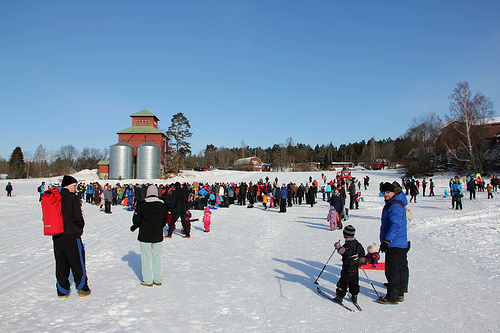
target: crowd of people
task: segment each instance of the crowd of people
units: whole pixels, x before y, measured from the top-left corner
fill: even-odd
[[[402,179],[402,188],[397,182],[380,184],[379,191],[385,200],[381,223],[379,252],[375,251],[375,245],[371,245],[366,252],[354,236],[355,228],[351,225],[343,227],[343,222],[348,220],[350,210],[358,209],[361,198],[361,181],[354,178],[339,178],[328,181],[323,174],[321,184],[309,177],[309,182],[297,184],[292,182],[279,184],[277,178],[271,183],[267,177],[256,182],[224,183],[207,183],[137,184],[122,184],[78,183],[72,176],[65,176],[61,185],[56,183],[47,185],[43,182],[39,187],[40,201],[45,191],[58,186],[65,202],[71,202],[71,209],[62,210],[69,227],[62,235],[53,237],[56,261],[57,293],[63,299],[69,294],[68,273],[71,268],[81,298],[90,294],[86,277],[84,253],[80,246],[84,223],[81,211],[81,202],[98,206],[105,213],[111,214],[111,207],[120,205],[133,212],[131,231],[139,229],[138,240],[140,244],[143,276],[142,284],[148,287],[161,284],[161,242],[173,236],[176,221],[181,220],[183,238],[191,238],[191,215],[190,210],[202,210],[205,233],[210,231],[212,210],[238,205],[252,208],[260,202],[264,209],[277,209],[284,214],[290,206],[305,204],[313,207],[317,202],[319,192],[323,200],[329,203],[328,219],[331,230],[343,229],[345,244],[336,243],[335,247],[343,259],[343,268],[337,287],[337,301],[341,302],[349,288],[355,302],[359,290],[357,266],[367,262],[377,264],[380,252],[386,254],[385,270],[387,281],[387,295],[378,301],[383,304],[395,304],[404,301],[404,295],[408,290],[408,269],[407,254],[410,248],[408,233],[409,221],[406,217],[408,203],[416,200],[418,194],[425,196],[428,187],[428,196],[434,196],[434,180]],[[459,176],[449,180],[454,209],[462,209],[461,196],[462,188]],[[471,200],[475,199],[475,191],[480,189],[482,179],[475,174],[465,177]],[[498,188],[498,177],[492,177],[491,183],[484,187],[489,195]],[[369,186],[369,176],[363,178],[364,189]]]

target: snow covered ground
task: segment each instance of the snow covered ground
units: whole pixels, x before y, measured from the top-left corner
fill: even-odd
[[[83,238],[86,248],[88,276],[92,295],[80,300],[74,291],[66,301],[56,296],[52,239],[43,235],[37,189],[41,179],[13,180],[13,197],[6,197],[4,189],[8,181],[0,180],[0,289],[0,332],[345,332],[498,332],[500,325],[500,259],[499,194],[487,201],[485,192],[478,192],[475,202],[464,197],[464,211],[451,210],[451,199],[442,198],[449,176],[434,176],[436,197],[418,197],[418,203],[408,205],[415,215],[410,231],[412,247],[409,253],[410,286],[404,302],[397,305],[381,305],[376,302],[377,296],[364,274],[360,272],[361,293],[358,300],[364,311],[351,313],[317,294],[314,282],[333,250],[333,243],[342,238],[342,231],[329,231],[326,219],[328,207],[319,194],[317,206],[292,206],[285,215],[256,205],[253,209],[237,206],[213,211],[211,233],[204,233],[202,222],[193,222],[192,239],[182,239],[178,233],[163,243],[163,286],[141,287],[140,251],[136,232],[130,232],[131,213],[115,206],[111,215],[104,214],[95,206],[83,204],[86,226]],[[396,170],[376,171],[354,171],[353,175],[359,178],[369,175],[371,180],[359,210],[352,211],[348,223],[356,228],[356,236],[365,248],[372,243],[377,242],[383,200],[378,194],[378,184],[383,181],[401,180]],[[266,176],[284,182],[306,183],[310,175],[319,181],[321,172],[288,173],[262,173],[227,171],[189,172],[171,181],[228,182],[255,181]],[[335,254],[318,281],[325,291],[333,295],[341,266],[340,256]],[[378,294],[385,295],[383,271],[366,271]],[[97,181],[95,171],[86,171],[75,175],[80,180]],[[202,211],[193,211],[193,217],[201,217]],[[334,172],[327,172],[328,180],[334,177]],[[60,179],[42,179],[51,183]]]

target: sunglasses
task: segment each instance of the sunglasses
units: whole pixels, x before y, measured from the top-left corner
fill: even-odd
[[[392,192],[390,191],[384,191],[380,193],[384,194],[388,194]]]

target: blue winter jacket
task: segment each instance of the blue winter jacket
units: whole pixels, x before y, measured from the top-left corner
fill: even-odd
[[[199,194],[201,198],[205,198],[208,193],[206,189],[205,188],[201,188],[198,192],[198,194]]]
[[[405,194],[401,192],[388,201],[386,203],[382,212],[380,234],[380,240],[381,244],[385,240],[391,241],[388,247],[406,248],[408,247],[407,240],[407,229],[406,208],[397,203],[390,204],[395,200],[399,200],[406,206],[408,202]]]
[[[452,195],[457,194],[461,193],[462,189],[462,185],[459,183],[453,183],[450,188],[451,192]],[[458,190],[458,193],[457,192]]]
[[[288,191],[286,187],[282,187],[281,189],[280,196],[281,199],[287,199],[288,193]]]

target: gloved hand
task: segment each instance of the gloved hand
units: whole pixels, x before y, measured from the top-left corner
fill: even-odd
[[[335,244],[334,242],[334,247],[338,250],[342,247],[339,241],[338,240]]]
[[[130,227],[130,229],[133,233],[137,228],[137,226],[133,225]]]
[[[379,252],[384,253],[388,250],[389,244],[392,242],[388,240],[384,240],[384,241],[380,246]]]
[[[343,255],[345,253],[346,249],[347,248],[341,247],[336,251],[341,255]]]
[[[359,260],[360,267],[362,265],[365,265],[367,263],[368,259],[365,257],[360,257]]]

